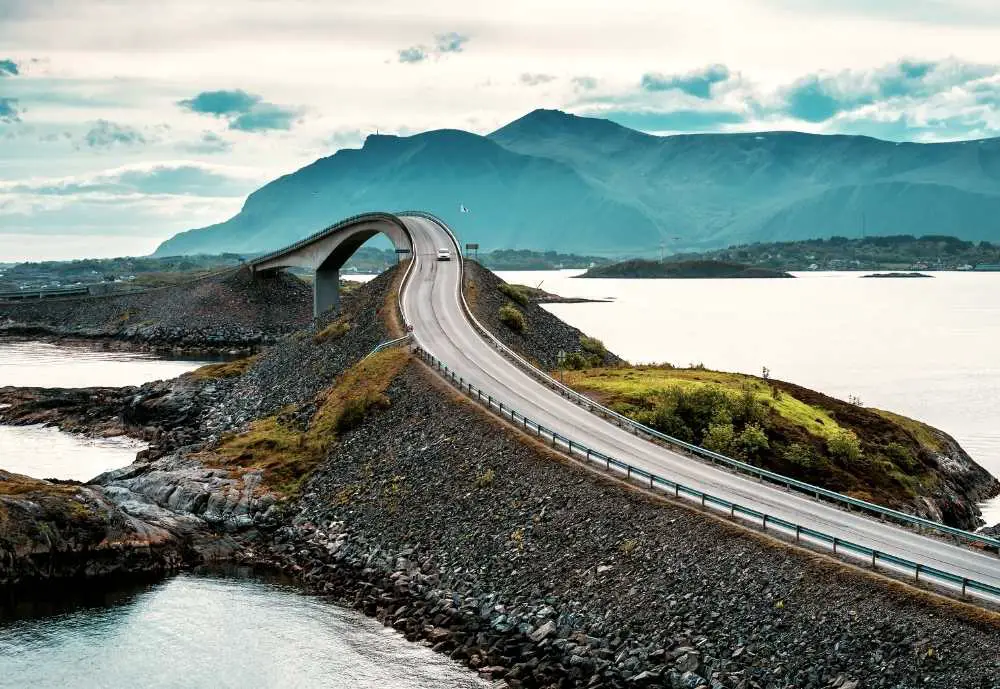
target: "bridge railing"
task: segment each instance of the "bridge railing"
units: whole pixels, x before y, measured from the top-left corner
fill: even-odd
[[[611,421],[620,427],[651,440],[658,441],[732,470],[792,489],[815,498],[827,500],[849,510],[854,509],[904,525],[946,536],[964,544],[975,544],[993,549],[1000,554],[1000,539],[955,528],[927,519],[848,496],[776,473],[706,449],[660,432],[637,422],[605,406],[563,384],[531,363],[503,342],[476,318],[464,297],[464,262],[460,262],[462,272],[459,284],[459,298],[466,316],[476,329],[501,353],[537,380],[578,405]],[[422,217],[435,223],[447,232],[461,257],[461,249],[458,239],[443,221],[429,213],[418,211],[408,211],[402,214]]]
[[[396,214],[381,212],[369,212],[348,217],[292,244],[255,258],[247,263],[253,268],[272,259],[297,250],[344,228],[365,221],[387,221],[401,226],[404,232],[409,236],[405,226]]]
[[[763,529],[793,539],[797,543],[865,562],[875,569],[907,574],[916,582],[932,583],[964,597],[972,595],[1000,604],[1000,587],[894,555],[780,518],[663,477],[596,450],[546,427],[466,380],[433,355],[418,346],[413,351],[462,392],[494,413],[542,441],[548,446],[590,466],[602,467],[644,487],[698,503],[704,508],[712,508],[734,519],[739,518]]]

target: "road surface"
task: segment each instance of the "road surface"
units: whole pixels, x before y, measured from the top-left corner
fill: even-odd
[[[859,515],[787,490],[706,464],[635,436],[574,404],[529,376],[487,343],[465,316],[459,297],[460,260],[435,261],[438,248],[455,249],[448,234],[433,221],[415,216],[402,216],[412,236],[415,265],[403,298],[403,307],[417,343],[465,379],[536,422],[590,448],[658,475],[767,514],[876,550],[1000,588],[1000,558]]]

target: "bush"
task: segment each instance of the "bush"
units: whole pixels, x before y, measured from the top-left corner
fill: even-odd
[[[525,290],[518,286],[505,283],[499,287],[499,291],[510,299],[523,307],[527,307],[530,302],[529,296]]]
[[[736,440],[737,446],[744,457],[751,459],[759,459],[765,451],[769,449],[769,442],[765,432],[759,424],[755,422],[746,425],[739,434]]]
[[[329,340],[336,340],[349,332],[352,326],[350,321],[336,320],[315,334],[313,338],[315,344],[321,344]]]
[[[827,438],[827,446],[829,451],[833,457],[845,463],[856,462],[862,458],[862,452],[859,439],[854,432],[846,429],[842,429]]]
[[[813,449],[808,445],[796,442],[792,444],[785,450],[784,455],[785,460],[794,465],[804,468],[810,468],[814,465],[815,459]]]
[[[582,351],[593,356],[598,357],[601,361],[606,357],[608,353],[604,344],[601,340],[584,335],[580,339],[580,346]]]
[[[921,466],[919,461],[904,447],[900,444],[894,441],[889,443],[885,448],[885,453],[892,462],[901,469],[910,474],[916,473]]]
[[[526,328],[526,322],[523,314],[511,303],[507,303],[502,306],[499,311],[499,318],[501,322],[512,330],[518,333],[523,333]]]
[[[703,439],[702,446],[706,449],[725,455],[730,455],[733,451],[736,434],[732,423],[712,423],[706,432]]]
[[[495,472],[491,469],[487,469],[484,473],[478,476],[473,485],[478,489],[486,488],[492,485],[495,479]]]
[[[570,370],[584,370],[591,367],[592,363],[589,359],[579,352],[571,352],[566,355],[564,362],[564,367]]]

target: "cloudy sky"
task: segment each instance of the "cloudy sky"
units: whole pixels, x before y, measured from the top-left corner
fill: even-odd
[[[936,141],[1000,136],[1000,3],[990,0],[509,0],[501,3],[473,0],[0,0],[0,261],[146,253],[177,231],[225,220],[239,209],[246,194],[268,180],[343,147],[356,147],[373,131],[404,134],[450,126],[485,133],[540,106],[602,117],[654,133],[789,129],[864,134],[892,140]]]

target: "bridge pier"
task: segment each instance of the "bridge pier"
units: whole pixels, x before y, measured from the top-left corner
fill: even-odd
[[[331,308],[338,312],[340,307],[339,286],[339,269],[325,269],[321,268],[316,270],[314,277],[314,318],[318,317],[323,313]]]

